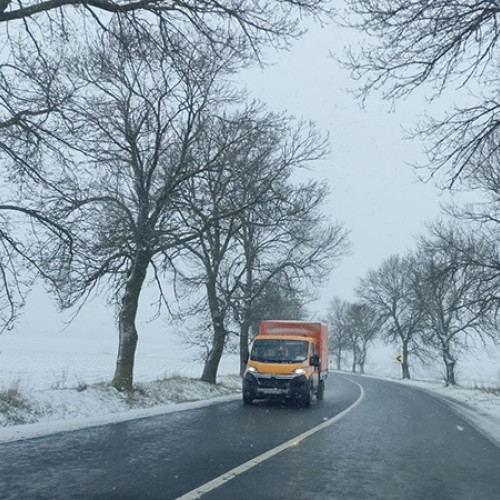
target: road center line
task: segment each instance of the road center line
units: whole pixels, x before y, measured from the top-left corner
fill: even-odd
[[[360,387],[360,395],[356,401],[350,406],[335,416],[323,422],[317,426],[297,436],[274,448],[236,467],[222,475],[179,497],[175,500],[195,500],[200,498],[205,494],[213,490],[263,462],[287,449],[297,445],[302,441],[321,430],[331,425],[341,419],[357,406],[362,400],[365,394],[362,386],[353,380],[345,379]]]

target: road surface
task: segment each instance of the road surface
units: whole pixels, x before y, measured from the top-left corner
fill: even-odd
[[[314,401],[310,408],[298,408],[291,404],[264,402],[246,406],[238,401],[154,417],[0,445],[0,499],[158,499],[167,500],[200,498],[200,486],[203,500],[356,499],[496,500],[500,498],[500,450],[439,401],[419,390],[389,382],[361,377],[335,375],[329,377],[324,402]]]

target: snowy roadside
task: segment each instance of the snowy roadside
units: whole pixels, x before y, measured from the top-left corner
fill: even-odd
[[[0,390],[0,443],[32,438],[55,433],[164,414],[176,411],[181,411],[240,398],[241,380],[237,375],[221,376],[218,385],[212,385],[190,378],[178,376],[150,382],[137,383],[132,394],[118,392],[108,384],[79,385],[73,388],[65,388],[21,391],[14,387]]]

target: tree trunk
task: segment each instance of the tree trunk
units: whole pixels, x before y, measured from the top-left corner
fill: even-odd
[[[240,334],[240,374],[242,377],[246,367],[249,354],[249,334],[251,326],[252,293],[253,285],[253,259],[254,253],[252,248],[245,245],[246,271],[246,282],[244,288],[244,295],[243,299],[244,309],[242,315],[242,322]],[[252,232],[251,229],[245,226],[243,229],[246,234],[248,231]]]
[[[364,368],[366,360],[368,343],[364,341],[362,345],[362,347],[359,352],[358,359],[358,364],[360,371],[361,374],[364,374]]]
[[[402,371],[402,378],[405,379],[411,379],[409,367],[408,356],[408,341],[403,341],[402,348],[402,357],[403,357],[401,365]]]
[[[356,373],[356,366],[358,363],[358,354],[356,349],[353,349],[353,354],[352,369],[352,373]]]
[[[214,330],[213,344],[205,363],[201,378],[202,381],[212,384],[216,384],[218,367],[223,353],[224,343],[226,333],[224,327],[216,327]]]
[[[125,286],[124,292],[121,302],[119,312],[119,345],[115,373],[110,384],[120,391],[131,391],[133,387],[133,372],[135,357],[135,353],[138,340],[138,336],[135,323],[137,314],[139,297],[146,276],[147,270],[150,260],[150,256],[145,254],[140,254],[136,258]]]
[[[249,354],[249,350],[248,346],[249,342],[249,334],[251,323],[246,317],[242,323],[240,333],[240,375],[242,376],[245,370]]]
[[[452,386],[456,385],[455,375],[454,370],[456,362],[448,360],[447,363],[445,360],[446,373],[446,377],[445,382],[446,386],[448,386],[452,385]]]
[[[456,385],[455,375],[454,371],[456,360],[451,356],[448,348],[447,347],[443,349],[443,359],[445,366],[446,371],[445,376],[445,382],[446,386]]]
[[[223,353],[224,345],[227,332],[224,326],[224,317],[220,309],[217,297],[215,281],[209,280],[207,283],[207,294],[212,322],[213,332],[213,338],[212,347],[205,362],[204,368],[202,373],[201,380],[212,384],[216,384],[218,367]]]
[[[340,371],[341,371],[342,352],[342,348],[340,346],[337,351],[336,361],[337,363],[337,370]]]

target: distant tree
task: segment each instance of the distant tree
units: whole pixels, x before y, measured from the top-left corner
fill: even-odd
[[[334,297],[330,302],[326,319],[329,329],[329,351],[335,355],[336,363],[336,369],[340,371],[342,368],[342,363],[344,360],[345,352],[349,350],[349,345],[348,322],[347,316],[349,307],[349,304],[337,297]]]
[[[261,293],[256,296],[252,301],[252,306],[250,310],[250,327],[248,333],[248,340],[251,341],[259,332],[261,320],[294,320],[301,321],[306,320],[307,316],[306,306],[307,298],[299,283],[290,283],[288,274],[274,276],[262,289]],[[240,325],[240,339],[241,337],[241,323],[238,316],[237,321]],[[239,307],[236,314],[239,315]]]
[[[464,266],[458,248],[444,247],[439,239],[431,236],[421,239],[414,263],[415,289],[416,296],[424,315],[425,341],[440,352],[445,368],[445,385],[456,385],[455,367],[461,353],[469,348],[470,340],[482,340],[487,335],[494,335],[496,330],[489,318],[492,303],[483,300],[483,285],[487,283],[483,278],[483,271],[480,267]]]
[[[391,342],[400,344],[402,353],[402,359],[401,366],[403,379],[410,379],[410,355],[422,351],[419,338],[423,330],[423,314],[415,295],[412,256],[402,257],[395,254],[383,262],[378,269],[369,271],[366,277],[362,279],[357,291],[361,299],[368,304],[379,317],[383,326],[383,336]]]
[[[380,332],[381,327],[381,323],[380,319],[374,310],[369,305],[361,303],[352,303],[348,305],[346,312],[346,325],[349,349],[352,354],[352,372],[355,373],[358,366],[360,373],[364,373],[367,354],[369,345]]]

